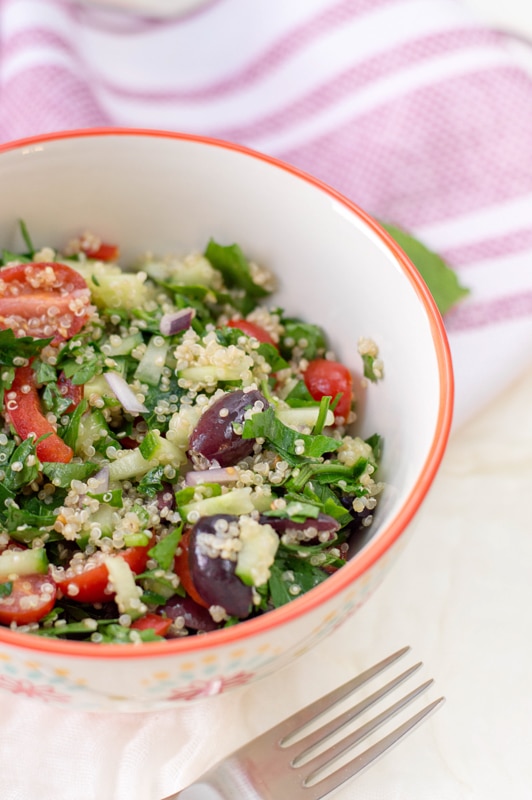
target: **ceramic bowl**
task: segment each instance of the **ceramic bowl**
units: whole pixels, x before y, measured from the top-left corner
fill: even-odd
[[[58,246],[87,228],[120,245],[123,265],[145,251],[186,253],[204,246],[211,236],[223,243],[237,242],[250,257],[271,267],[281,279],[275,302],[295,315],[320,323],[330,335],[331,345],[356,375],[362,371],[356,343],[361,335],[375,339],[384,363],[385,379],[368,386],[359,402],[358,433],[364,437],[379,431],[385,442],[381,477],[387,483],[368,541],[358,548],[345,566],[307,594],[267,614],[232,627],[199,636],[141,645],[95,644],[47,639],[0,628],[0,688],[73,708],[100,711],[133,711],[161,709],[231,689],[276,670],[309,650],[357,610],[383,578],[405,542],[413,520],[435,476],[447,442],[451,422],[453,386],[451,362],[443,324],[427,288],[408,259],[373,219],[331,188],[285,164],[229,143],[158,131],[104,129],[58,133],[0,146],[0,246],[12,250],[20,249],[18,218],[24,219],[36,244]]]

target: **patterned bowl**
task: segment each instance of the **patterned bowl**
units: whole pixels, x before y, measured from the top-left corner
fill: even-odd
[[[156,710],[226,691],[278,669],[311,648],[358,609],[382,579],[405,542],[411,523],[435,476],[448,440],[452,413],[453,381],[449,350],[442,322],[427,288],[407,258],[373,219],[331,188],[285,164],[229,143],[158,131],[94,129],[41,136],[0,146],[0,243],[7,250],[18,247],[18,218],[26,221],[36,243],[59,244],[87,228],[120,245],[123,264],[149,249],[161,252],[187,252],[203,246],[211,236],[220,241],[236,242],[255,260],[269,265],[282,280],[275,302],[292,313],[321,324],[330,335],[331,345],[354,372],[361,372],[357,344],[360,335],[373,337],[384,361],[385,379],[368,387],[359,404],[359,435],[383,434],[385,445],[381,477],[387,483],[368,541],[354,553],[346,565],[308,593],[263,616],[205,635],[139,645],[95,644],[47,639],[0,628],[0,688],[79,709],[101,711]]]

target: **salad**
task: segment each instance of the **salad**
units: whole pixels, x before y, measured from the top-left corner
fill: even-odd
[[[0,271],[0,625],[41,636],[96,642],[142,642],[202,633],[244,621],[289,602],[314,587],[345,563],[350,535],[370,525],[383,485],[377,478],[382,439],[376,434],[366,441],[348,432],[355,418],[352,376],[330,351],[323,328],[265,303],[276,286],[272,273],[248,260],[237,245],[224,246],[211,239],[204,251],[180,257],[145,254],[129,273],[119,266],[119,249],[86,232],[60,249],[35,248],[22,222],[25,253],[2,252]],[[362,338],[358,347],[367,379],[378,380],[383,372],[375,343]]]

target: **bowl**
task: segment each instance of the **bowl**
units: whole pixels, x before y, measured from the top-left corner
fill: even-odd
[[[230,143],[189,135],[149,130],[93,129],[57,133],[5,144],[0,147],[0,243],[11,251],[21,247],[18,219],[25,220],[35,243],[59,246],[86,228],[121,246],[121,264],[131,262],[146,249],[183,254],[204,246],[211,236],[224,243],[237,242],[249,257],[270,267],[281,279],[275,302],[295,315],[321,324],[329,334],[332,347],[353,372],[360,375],[359,336],[370,336],[378,345],[384,363],[385,379],[368,385],[360,399],[357,433],[364,437],[379,431],[385,441],[381,475],[386,484],[368,540],[356,547],[345,565],[308,593],[264,615],[212,633],[144,644],[100,644],[49,639],[0,627],[0,688],[62,706],[91,711],[142,711],[164,709],[229,690],[272,672],[308,651],[353,614],[377,587],[409,538],[415,516],[437,472],[448,439],[452,416],[453,382],[449,349],[442,321],[428,289],[406,256],[373,218],[330,187],[284,163]]]

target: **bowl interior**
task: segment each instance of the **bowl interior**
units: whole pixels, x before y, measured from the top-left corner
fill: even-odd
[[[385,380],[368,386],[360,400],[358,431],[363,437],[379,432],[384,438],[383,478],[388,482],[369,546],[380,537],[397,536],[418,507],[435,473],[448,436],[452,402],[452,379],[448,349],[442,325],[426,288],[406,259],[372,220],[321,184],[269,159],[223,143],[164,133],[102,130],[51,136],[0,148],[0,246],[10,249],[21,248],[17,219],[23,218],[36,245],[60,246],[87,228],[120,245],[123,264],[132,264],[143,251],[183,253],[203,248],[211,236],[225,244],[237,242],[249,257],[274,269],[281,287],[273,300],[292,314],[323,325],[338,356],[359,376],[363,367],[356,347],[360,336],[372,337],[378,345],[384,362]]]

